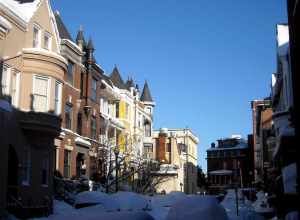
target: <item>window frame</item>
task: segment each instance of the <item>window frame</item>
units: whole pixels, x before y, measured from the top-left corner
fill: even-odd
[[[34,111],[37,111],[35,105],[35,95],[38,95],[35,92],[36,84],[36,80],[38,79],[47,80],[47,91],[46,100],[47,98],[46,103],[46,107],[45,111],[38,111],[41,112],[48,112],[50,108],[50,101],[51,85],[51,79],[49,77],[41,75],[35,74],[34,73],[33,77],[32,96],[33,94],[33,104],[32,106]],[[40,96],[42,96],[41,94]]]
[[[71,153],[72,151],[65,149],[64,150],[64,163],[63,170],[64,168],[63,176],[66,178],[70,178],[71,176],[71,162],[72,158],[71,157]],[[67,173],[65,172],[67,169]]]
[[[56,115],[60,115],[62,112],[62,82],[61,82],[57,80],[55,82],[55,86],[54,103],[54,111]],[[58,87],[58,92],[57,89],[57,85]]]
[[[33,43],[32,41],[33,45],[32,43],[33,48],[41,48],[41,27],[39,25],[35,24],[33,26]],[[35,39],[35,30],[37,30],[37,39]]]
[[[70,85],[74,86],[74,67],[75,63],[73,61],[69,60],[68,59],[67,74],[67,80],[66,80]],[[71,71],[70,69],[71,66]]]
[[[92,139],[96,140],[97,138],[97,126],[96,117],[92,116],[91,119],[90,124],[91,136],[90,134],[91,139]]]
[[[97,99],[97,79],[93,77],[92,76],[91,91],[91,100],[95,102]]]
[[[71,130],[72,130],[73,124],[73,108],[72,104],[68,103],[66,103],[65,106],[65,128]],[[71,111],[69,113],[68,111],[69,117],[66,116],[67,112],[67,108],[68,106]],[[69,120],[70,118],[70,123],[68,123],[69,121],[67,121],[68,118]]]
[[[49,51],[53,50],[52,49],[52,35],[48,32],[46,31],[44,34],[44,39],[43,37],[44,43],[43,41],[44,45],[43,44],[44,49],[45,49]],[[46,38],[48,38],[48,43],[46,46]]]
[[[3,65],[2,72],[1,84],[2,94],[5,95],[9,95],[10,93],[10,89],[11,73],[11,67],[7,65]],[[5,73],[5,80],[4,77],[4,71]]]

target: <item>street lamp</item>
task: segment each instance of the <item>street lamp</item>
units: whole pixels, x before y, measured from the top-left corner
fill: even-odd
[[[119,167],[117,166],[119,166],[118,161],[119,149],[117,145],[114,150],[116,165],[116,178],[115,191],[118,192],[118,171]]]

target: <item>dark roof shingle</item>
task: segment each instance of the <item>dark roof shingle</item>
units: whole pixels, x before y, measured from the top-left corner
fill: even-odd
[[[59,34],[60,38],[63,39],[67,39],[71,41],[73,41],[73,40],[70,34],[62,20],[58,12],[55,12],[55,17],[56,21]]]
[[[150,91],[147,81],[145,81],[145,82],[142,94],[140,98],[141,101],[146,102],[153,102],[153,101]]]
[[[121,77],[118,69],[116,68],[118,67],[114,67],[113,71],[110,76],[111,80],[115,86],[121,89],[126,89],[126,87],[124,83],[124,82]]]

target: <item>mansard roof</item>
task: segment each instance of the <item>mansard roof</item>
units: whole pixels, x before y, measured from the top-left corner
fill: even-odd
[[[121,76],[117,67],[114,67],[113,71],[110,76],[111,80],[115,86],[121,89],[126,89],[126,87],[123,80],[122,80]]]
[[[59,37],[62,39],[67,39],[73,42],[73,40],[68,30],[62,20],[60,16],[59,12],[55,12],[55,17],[58,30],[59,33]]]
[[[147,81],[145,81],[145,82],[142,94],[140,98],[141,101],[146,102],[153,102],[153,101],[150,91]]]

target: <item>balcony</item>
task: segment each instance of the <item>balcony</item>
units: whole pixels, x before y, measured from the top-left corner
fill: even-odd
[[[27,130],[50,134],[50,135],[57,136],[60,134],[61,128],[61,119],[57,116],[53,114],[48,113],[32,112],[34,111],[29,112],[17,111],[16,115],[22,129]]]

